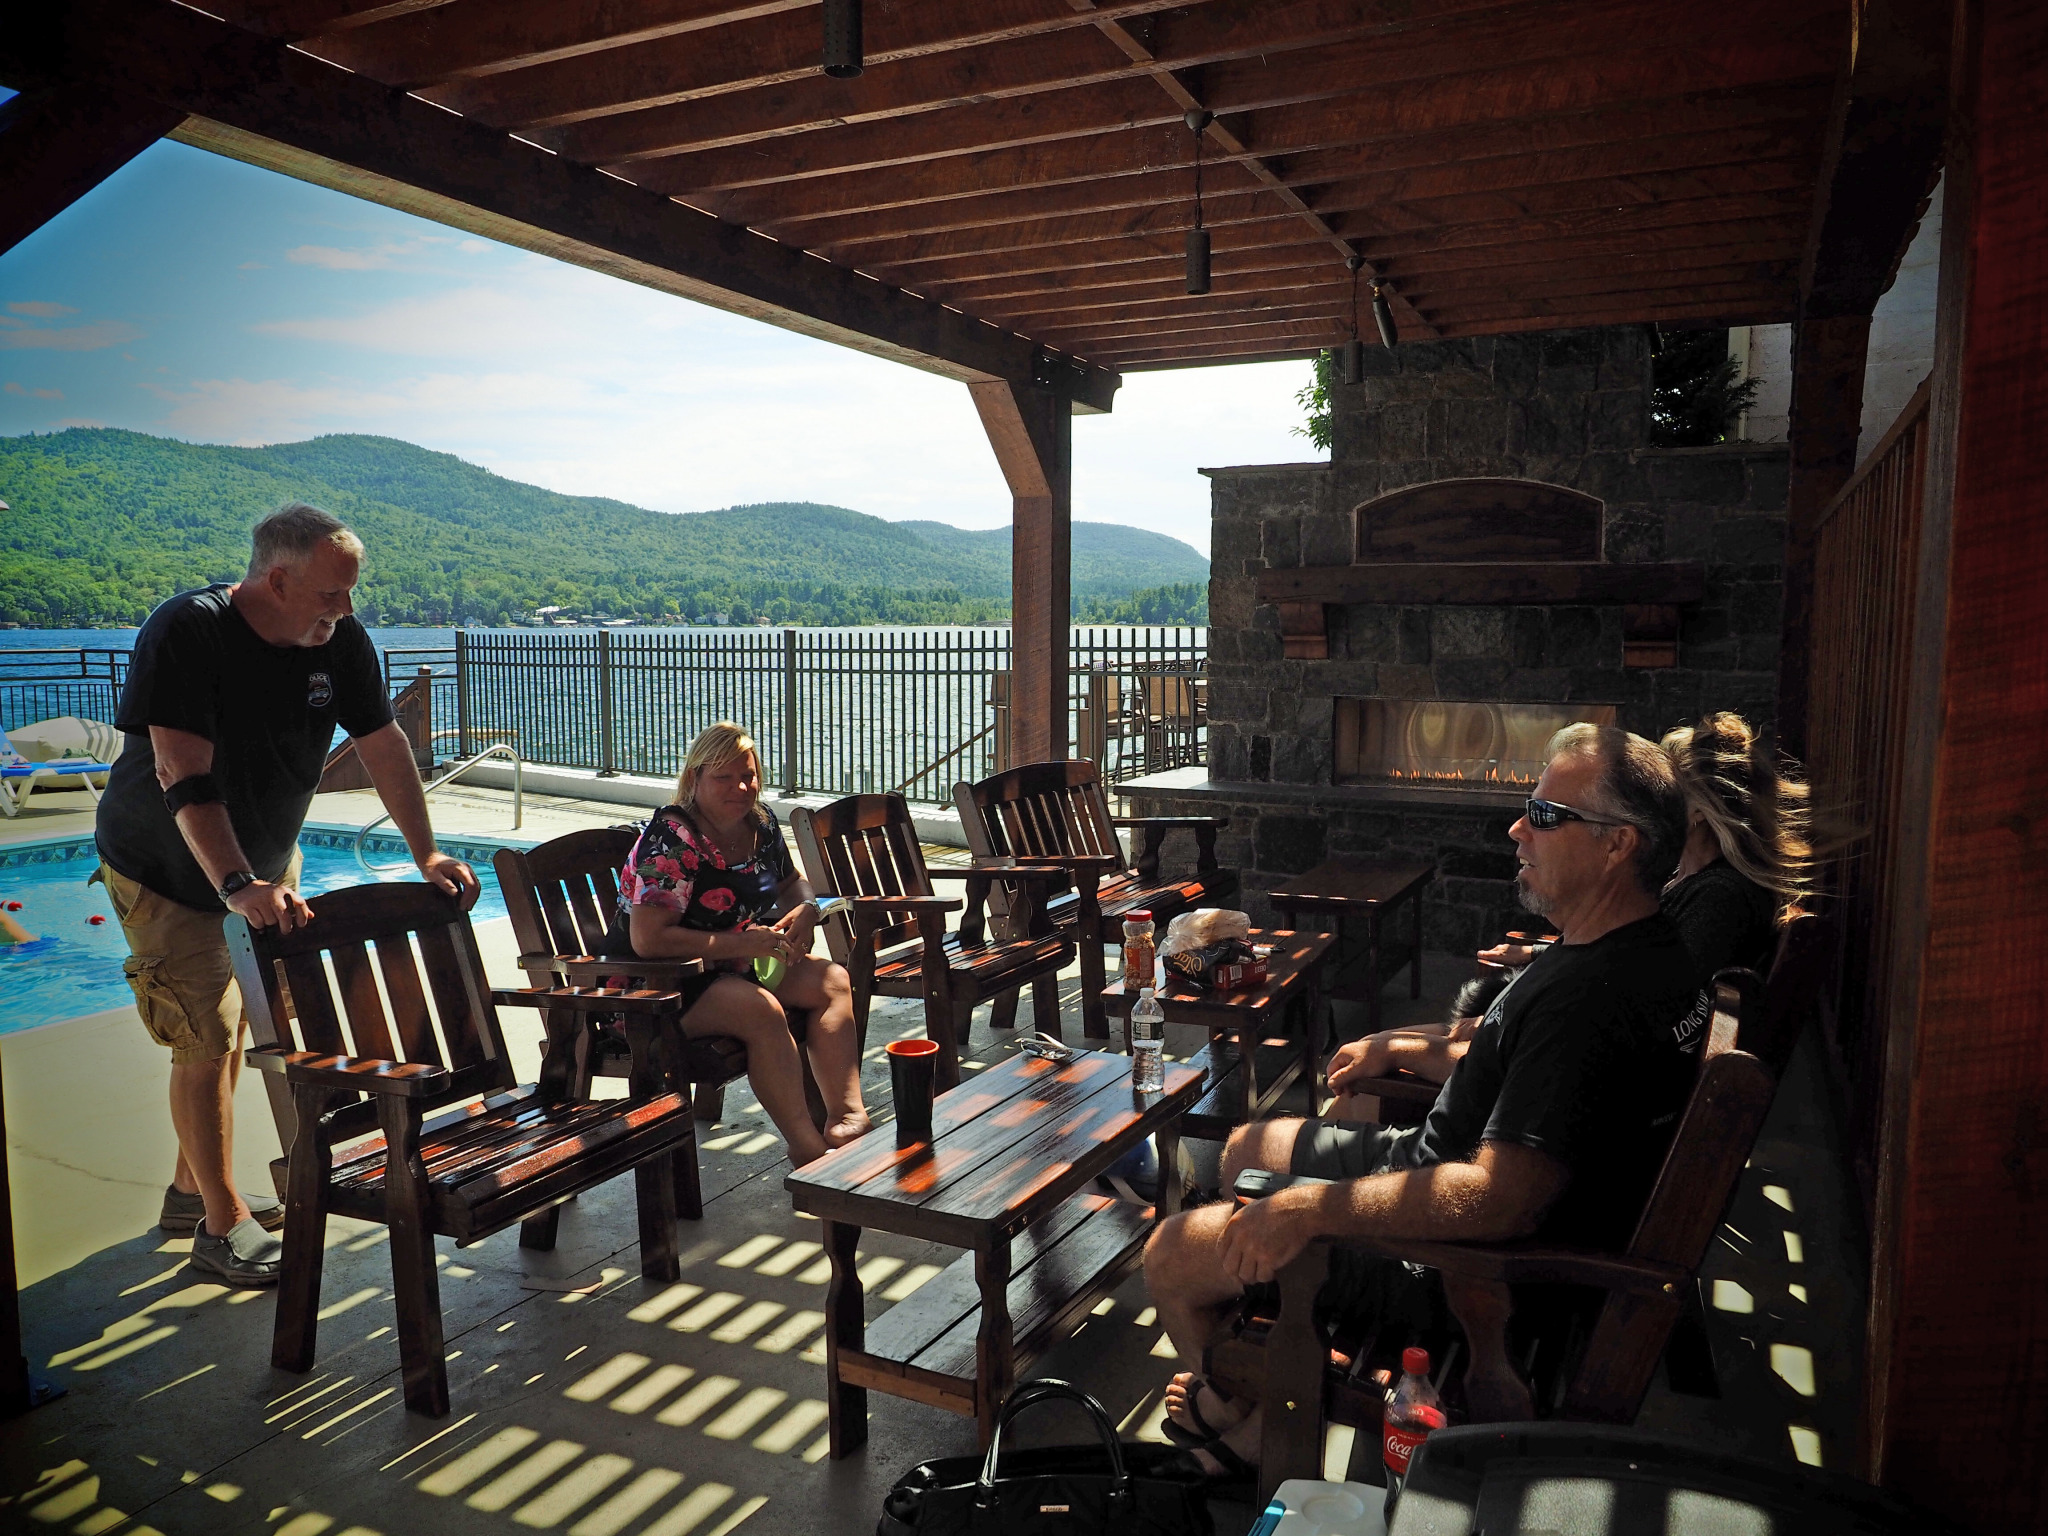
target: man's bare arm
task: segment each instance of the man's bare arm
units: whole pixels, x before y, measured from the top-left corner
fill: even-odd
[[[212,885],[218,888],[231,875],[252,868],[240,845],[225,804],[217,802],[186,804],[175,813],[176,825],[187,846]],[[215,746],[208,738],[172,728],[153,726],[149,728],[158,782],[165,789],[194,776],[211,772]],[[258,928],[279,925],[287,932],[309,917],[310,911],[296,893],[260,879],[235,894],[226,905]]]
[[[437,850],[422,786],[411,745],[402,728],[395,721],[354,741],[358,756],[370,774],[377,794],[405,839],[416,864],[429,881],[450,894],[461,893],[464,911],[474,904],[480,889],[474,873],[466,864]]]
[[[1474,1160],[1320,1185],[1295,1185],[1253,1202],[1233,1216],[1225,1230],[1221,1259],[1224,1269],[1242,1284],[1268,1283],[1316,1237],[1376,1236],[1455,1241],[1496,1241],[1531,1235],[1569,1180],[1568,1170],[1557,1160],[1518,1143],[1484,1142]]]

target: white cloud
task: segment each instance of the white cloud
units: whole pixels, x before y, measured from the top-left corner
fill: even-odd
[[[78,313],[76,308],[53,302],[33,301],[10,302],[6,307],[11,314],[50,319]]]
[[[376,250],[347,250],[334,247],[308,244],[292,248],[285,253],[286,259],[294,264],[313,266],[331,270],[367,270],[389,266],[390,260],[388,253]]]
[[[0,349],[36,349],[74,351],[97,350],[140,338],[144,332],[124,322],[109,320],[79,326],[48,328],[11,328],[0,331]]]

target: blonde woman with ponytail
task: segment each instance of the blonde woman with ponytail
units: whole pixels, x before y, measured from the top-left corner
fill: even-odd
[[[774,812],[761,803],[762,771],[754,741],[741,726],[725,721],[702,730],[689,749],[670,804],[655,813],[632,849],[619,876],[620,925],[636,957],[704,960],[706,972],[683,982],[685,1034],[733,1035],[747,1044],[749,1084],[788,1144],[791,1162],[799,1166],[866,1133],[870,1125],[862,1100],[850,981],[844,968],[811,952],[819,915],[813,892],[795,867]],[[803,1009],[810,1018],[804,1044],[827,1112],[821,1132],[806,1110],[799,1059],[785,1009]]]
[[[1662,910],[1677,923],[1705,978],[1730,965],[1766,972],[1775,950],[1777,931],[1810,892],[1813,860],[1808,787],[1785,771],[1744,718],[1722,710],[1666,734],[1661,745],[1671,760],[1688,809],[1688,835],[1677,871],[1662,895]]]

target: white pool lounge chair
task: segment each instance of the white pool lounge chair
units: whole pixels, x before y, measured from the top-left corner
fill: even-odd
[[[110,764],[85,758],[31,761],[16,751],[4,731],[0,731],[0,813],[11,819],[17,815],[37,787],[88,788],[96,803],[110,771]]]

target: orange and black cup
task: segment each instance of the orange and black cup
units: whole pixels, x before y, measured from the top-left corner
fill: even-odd
[[[890,1062],[897,1145],[902,1148],[929,1142],[931,1138],[937,1043],[929,1038],[892,1041],[886,1048]]]

